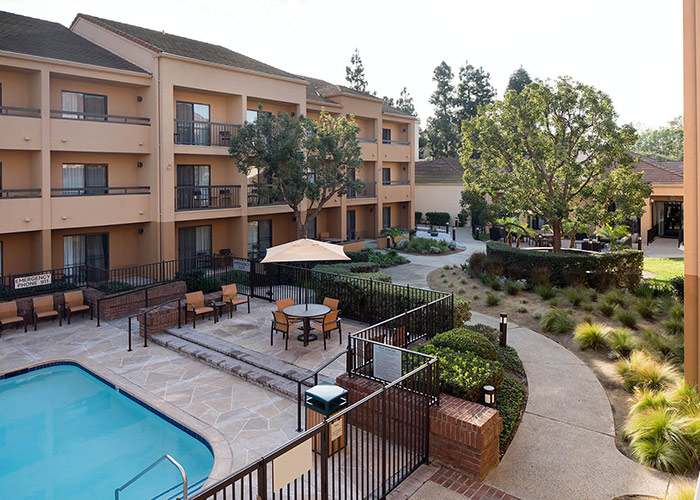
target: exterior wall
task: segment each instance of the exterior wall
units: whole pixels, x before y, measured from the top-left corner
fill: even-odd
[[[685,287],[684,296],[685,318],[685,359],[684,368],[686,381],[697,386],[700,379],[700,325],[698,321],[698,310],[700,306],[700,292],[698,284],[698,273],[700,262],[698,250],[700,239],[698,214],[700,207],[698,203],[700,192],[700,177],[698,173],[698,148],[700,141],[700,102],[698,98],[700,91],[700,34],[697,29],[700,18],[700,2],[696,0],[684,0],[683,5],[684,84],[684,210],[685,218],[684,225]]]
[[[448,212],[450,215],[450,220],[453,220],[461,210],[460,201],[463,188],[462,184],[416,184],[415,191],[415,210],[423,213],[430,212]]]
[[[37,270],[41,270],[41,264],[37,256],[26,250],[34,248],[41,244],[39,232],[34,231],[32,232],[21,232],[9,234],[0,234],[0,242],[2,245],[2,274],[18,274],[31,272]]]
[[[645,211],[641,219],[641,235],[643,243],[647,245],[647,231],[652,228],[652,224],[653,220],[652,215],[652,202],[661,201],[678,201],[682,202],[684,193],[682,185],[653,185],[653,191],[651,196],[646,202]]]
[[[0,164],[2,164],[2,189],[20,189],[37,188],[41,187],[35,172],[32,172],[32,165],[35,163],[38,153],[34,152],[17,150],[4,150],[0,149]]]
[[[148,258],[147,237],[138,233],[139,228],[144,228],[134,223],[133,225],[109,226],[63,229],[53,230],[51,234],[52,244],[52,268],[58,268],[63,267],[63,237],[69,235],[99,233],[107,233],[109,237],[109,268],[114,268],[137,265],[155,260],[143,260]]]

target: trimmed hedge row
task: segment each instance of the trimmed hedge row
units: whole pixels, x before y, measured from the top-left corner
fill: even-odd
[[[455,328],[455,329],[440,333],[432,339],[432,344],[440,348],[448,348],[460,352],[469,352],[482,358],[496,361],[498,358],[498,353],[495,346],[485,335],[466,328]]]
[[[605,289],[613,285],[632,289],[641,282],[643,265],[643,252],[634,250],[625,250],[607,253],[591,254],[565,251],[555,252],[519,249],[502,242],[487,242],[487,255],[501,261],[507,277],[515,269],[529,280],[533,274],[541,274],[543,268],[548,271],[550,284],[561,287],[585,284],[600,289]]]
[[[450,220],[450,214],[447,212],[426,212],[425,216],[429,224],[436,225],[440,225],[445,226]]]

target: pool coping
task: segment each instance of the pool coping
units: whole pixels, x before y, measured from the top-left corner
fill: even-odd
[[[211,471],[207,479],[201,487],[201,491],[227,477],[234,472],[232,453],[229,442],[222,433],[211,425],[189,414],[183,410],[98,363],[88,359],[67,358],[47,359],[5,371],[0,372],[0,380],[11,374],[19,375],[42,367],[61,364],[74,365],[81,367],[107,385],[112,387],[129,398],[155,412],[158,416],[175,425],[194,437],[204,441],[205,446],[209,448],[214,458],[214,463]]]

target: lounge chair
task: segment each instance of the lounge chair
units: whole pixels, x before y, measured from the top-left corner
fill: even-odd
[[[336,310],[326,314],[321,322],[314,322],[311,326],[312,330],[316,330],[322,334],[324,342],[324,351],[326,348],[326,338],[330,338],[330,333],[337,329],[339,332],[339,341],[342,345],[342,338],[341,321],[338,316],[340,311]]]
[[[198,292],[186,293],[185,323],[187,323],[187,313],[191,312],[193,316],[193,328],[196,328],[196,317],[205,315],[206,314],[215,313],[215,309],[213,306],[205,304],[204,296],[202,291],[196,291]]]
[[[273,317],[271,325],[271,345],[273,345],[273,335],[275,331],[282,333],[285,340],[285,350],[288,350],[288,345],[289,335],[291,331],[301,328],[301,324],[295,321],[291,321],[285,314],[279,311],[272,311]]]
[[[67,292],[64,293],[64,310],[66,314],[68,324],[71,324],[71,316],[76,313],[80,312],[84,313],[88,311],[90,312],[90,319],[93,319],[92,302],[86,299],[85,300],[82,289],[77,291]]]
[[[231,284],[227,285],[222,285],[222,296],[221,301],[225,303],[229,304],[229,315],[231,318],[231,307],[237,310],[237,305],[246,304],[248,309],[248,313],[250,313],[250,300],[249,296],[242,295],[246,298],[240,298],[238,293],[236,284]]]
[[[15,301],[9,301],[0,303],[0,336],[5,326],[14,324],[16,330],[21,323],[24,327],[25,333],[27,330],[26,322],[24,318],[18,314],[17,305]]]
[[[52,319],[52,321],[58,318],[59,322],[59,326],[62,326],[62,319],[59,311],[55,309],[54,302],[54,298],[51,294],[46,296],[34,297],[32,300],[33,305],[32,314],[35,332],[37,329],[37,324],[39,319]]]

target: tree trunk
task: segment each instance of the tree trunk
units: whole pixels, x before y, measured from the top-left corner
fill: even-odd
[[[302,224],[301,217],[301,212],[297,210],[294,210],[294,215],[296,222],[297,226],[298,238],[302,239],[307,237],[308,225],[305,220]]]
[[[561,252],[561,224],[559,221],[555,221],[552,223],[553,235],[553,252]]]

